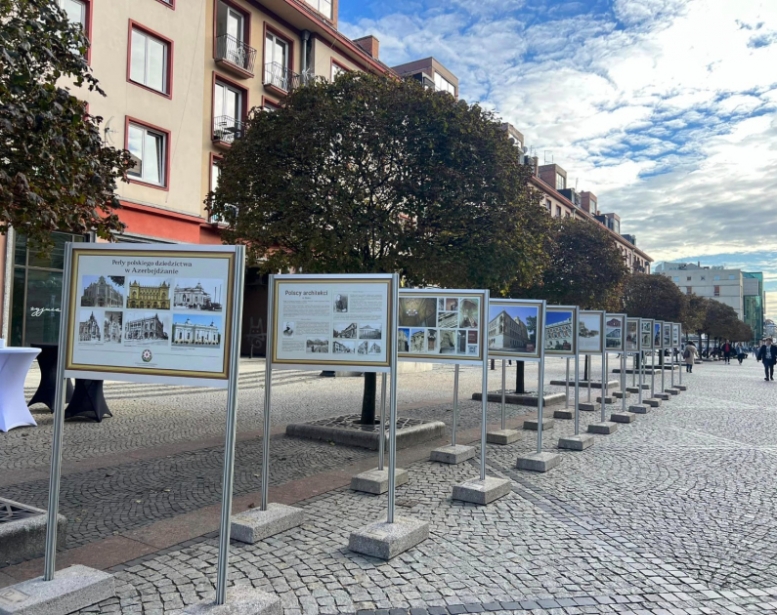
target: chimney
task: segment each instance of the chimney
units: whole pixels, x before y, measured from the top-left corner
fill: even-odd
[[[376,37],[369,35],[352,41],[375,60],[379,60],[379,41]]]

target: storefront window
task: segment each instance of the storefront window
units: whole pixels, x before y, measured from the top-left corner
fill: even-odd
[[[29,245],[25,236],[17,235],[15,240],[11,324],[11,343],[15,346],[27,346],[31,344],[58,343],[65,245],[68,241],[83,242],[85,237],[64,233],[53,233],[54,247],[47,255],[41,255],[35,246]]]

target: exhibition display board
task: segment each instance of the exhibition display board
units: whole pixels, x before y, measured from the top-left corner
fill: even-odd
[[[488,353],[490,358],[506,358],[528,360],[540,360],[544,346],[544,327],[542,319],[544,301],[534,300],[491,299],[489,303],[488,332]]]
[[[604,351],[604,334],[605,312],[601,311],[580,310],[579,314],[578,335],[578,350],[580,354],[602,354]]]
[[[653,323],[654,321],[650,319],[640,319],[641,333],[641,346],[640,350],[644,352],[646,351],[653,350],[654,346]]]
[[[578,316],[579,310],[577,306],[555,306],[547,305],[546,310],[546,315],[544,331],[544,351],[546,356],[573,357],[578,354]]]
[[[628,353],[634,353],[639,351],[640,347],[640,318],[626,318],[626,333],[624,341],[624,351]]]
[[[59,339],[44,576],[44,581],[54,581],[56,566],[57,524],[61,471],[65,378],[101,380],[105,378],[134,382],[202,386],[227,389],[226,431],[220,531],[216,586],[216,604],[225,604],[227,583],[235,451],[240,326],[242,315],[245,257],[244,246],[203,246],[199,245],[66,243],[64,259],[62,308]]]
[[[626,314],[617,314],[607,313],[605,316],[605,352],[620,352],[624,351],[625,347],[627,324],[627,318]]]

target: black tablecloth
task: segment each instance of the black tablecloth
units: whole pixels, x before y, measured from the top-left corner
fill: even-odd
[[[36,403],[41,403],[47,406],[53,412],[55,398],[58,350],[58,344],[30,344],[33,347],[42,349],[37,358],[41,375],[41,380],[35,393],[28,403],[28,407]],[[74,389],[70,379],[66,379],[67,386],[65,403],[69,403],[72,398]]]

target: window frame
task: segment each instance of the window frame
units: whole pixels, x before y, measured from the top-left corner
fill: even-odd
[[[294,42],[291,36],[278,29],[265,21],[264,24],[262,42],[262,83],[264,87],[273,89],[284,94],[289,90],[285,90],[271,83],[266,82],[267,50],[267,34],[269,33],[285,42],[287,46],[287,70],[289,73],[294,72]]]
[[[328,15],[322,12],[318,7],[313,4],[313,0],[302,0],[305,5],[329,21],[334,23],[335,21],[334,17],[336,13],[337,7],[337,0],[328,0],[330,4],[332,14]],[[316,4],[320,5],[320,0],[315,0]]]
[[[265,107],[268,106],[273,107],[273,111],[280,109],[281,105],[279,101],[273,99],[266,96],[262,96],[261,101],[261,107],[263,111],[266,111]]]
[[[173,95],[173,70],[174,48],[174,41],[158,33],[135,21],[130,18],[128,27],[127,50],[127,72],[126,76],[127,82],[153,93],[168,99],[172,99]],[[167,92],[161,91],[134,80],[131,77],[132,45],[132,36],[134,28],[146,35],[156,39],[167,45],[166,72],[166,78]]]
[[[339,70],[347,72],[351,72],[352,69],[348,67],[339,61],[334,58],[330,58],[330,82],[334,82],[335,77],[333,73],[336,66]]]
[[[126,115],[125,122],[124,149],[129,150],[129,133],[130,125],[135,125],[159,134],[164,137],[164,148],[162,165],[163,173],[163,184],[156,184],[135,176],[131,175],[127,171],[127,179],[132,184],[136,184],[164,191],[169,191],[170,187],[170,161],[171,139],[171,131],[154,125],[139,119]]]
[[[221,2],[230,8],[242,14],[243,18],[243,38],[241,43],[246,45],[251,46],[251,14],[239,5],[229,0],[213,0],[213,38],[212,55],[215,60],[217,57],[217,52],[218,38],[228,32],[219,33],[218,26],[218,7]]]
[[[224,85],[239,91],[241,94],[241,116],[238,118],[233,118],[237,121],[243,123],[247,120],[248,112],[250,108],[248,102],[249,90],[238,83],[213,70],[212,75],[211,102],[210,137],[212,143],[215,134],[214,123],[216,117],[215,112],[216,86],[219,81]]]
[[[713,288],[713,296],[716,297],[720,297],[720,287],[721,289],[720,285],[714,285]]]
[[[172,10],[175,10],[175,6],[176,0],[156,0],[161,4]]]
[[[84,32],[86,37],[90,44],[87,49],[86,58],[87,64],[91,65],[92,32],[93,0],[78,0],[84,3],[85,7],[85,17]],[[56,3],[59,7],[59,2]]]

